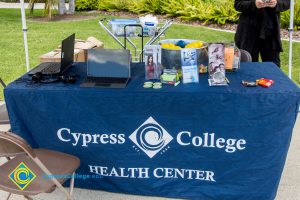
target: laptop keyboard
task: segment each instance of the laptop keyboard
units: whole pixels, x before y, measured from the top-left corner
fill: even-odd
[[[60,63],[45,63],[46,67],[42,70],[40,71],[44,74],[52,74],[59,73],[60,71]]]
[[[118,83],[116,84],[121,83],[119,84],[124,83],[126,82],[128,78],[120,78],[104,77],[87,77],[86,82],[97,83],[101,83],[106,84],[115,83],[113,84]]]

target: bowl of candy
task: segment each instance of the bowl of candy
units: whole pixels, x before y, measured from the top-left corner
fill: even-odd
[[[181,68],[181,53],[182,49],[191,48],[192,48],[196,49],[197,55],[197,64],[198,66],[202,65],[207,66],[208,64],[208,49],[207,51],[208,44],[205,42],[197,40],[185,39],[166,39],[168,40],[163,40],[159,41],[159,45],[161,45],[162,49],[162,53],[161,57],[162,63],[163,68],[170,69],[175,69],[180,70]]]

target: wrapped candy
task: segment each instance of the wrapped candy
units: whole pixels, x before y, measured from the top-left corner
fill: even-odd
[[[256,79],[257,84],[263,87],[268,88],[273,84],[274,84],[274,81],[270,79],[262,78],[257,80]]]

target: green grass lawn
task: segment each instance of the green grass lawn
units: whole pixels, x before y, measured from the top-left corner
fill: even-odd
[[[97,19],[93,19],[80,21],[56,22],[37,22],[27,21],[28,31],[28,41],[31,69],[39,63],[39,56],[56,48],[60,44],[62,39],[73,33],[76,33],[76,38],[86,39],[90,36],[93,36],[104,42],[105,48],[122,48],[98,25],[98,19],[104,16],[99,16]],[[7,83],[11,82],[26,72],[24,48],[23,43],[23,38],[20,9],[0,9],[0,71],[0,77]],[[185,25],[173,25],[166,33],[166,38],[186,38],[197,39],[209,42],[223,41],[228,42],[234,40],[234,34],[210,30],[205,28]],[[300,60],[299,51],[300,53],[300,43],[294,43],[293,64],[293,80],[299,84]],[[288,42],[284,41],[284,53],[281,54],[282,66],[282,70],[287,73],[288,65]],[[35,15],[40,16],[43,11],[36,10]],[[3,93],[1,88],[0,99],[3,99]]]

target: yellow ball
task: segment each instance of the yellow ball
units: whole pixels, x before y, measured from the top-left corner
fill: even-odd
[[[176,47],[176,45],[172,43],[165,43],[161,45],[162,48],[167,49],[172,49]]]
[[[176,46],[171,49],[175,50],[180,50],[182,48],[180,46]]]
[[[187,48],[191,48],[193,46],[190,44],[188,44],[184,47]]]
[[[163,48],[169,49],[167,48],[169,48],[169,44],[165,43],[160,46]]]
[[[204,44],[200,41],[197,41],[196,44],[197,44],[197,48],[201,48],[203,45]]]

